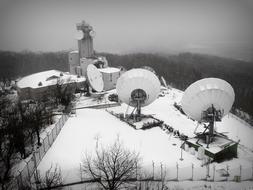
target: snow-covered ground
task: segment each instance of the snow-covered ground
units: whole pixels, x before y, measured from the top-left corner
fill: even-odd
[[[151,169],[153,161],[155,164],[155,170],[157,174],[160,173],[160,167],[162,163],[164,168],[166,168],[166,178],[171,179],[176,177],[176,163],[178,163],[179,169],[179,179],[189,179],[191,176],[191,167],[194,163],[194,179],[201,179],[205,177],[206,173],[206,167],[201,167],[202,161],[196,158],[196,154],[193,155],[188,152],[183,151],[183,161],[179,160],[181,151],[180,146],[182,142],[177,138],[175,138],[164,131],[157,127],[149,130],[136,130],[131,127],[110,114],[104,109],[97,110],[93,109],[80,109],[76,111],[76,115],[69,118],[52,146],[45,155],[38,168],[41,175],[53,165],[58,165],[61,169],[63,178],[65,183],[72,182],[80,180],[80,164],[85,153],[92,153],[99,146],[105,146],[113,143],[118,137],[126,147],[139,152],[142,159],[143,168]],[[215,163],[211,165],[210,174],[212,177],[212,166],[215,166],[216,171],[224,169],[229,165],[230,177],[232,180],[234,175],[238,175],[239,165],[243,168],[248,168],[244,175],[251,175],[251,171],[253,160],[253,156],[252,152],[253,146],[251,139],[253,136],[253,128],[242,123],[234,117],[229,115],[224,118],[222,122],[217,123],[217,131],[223,132],[227,132],[226,135],[236,141],[240,139],[241,146],[239,146],[239,157],[222,163]],[[181,91],[174,89],[168,91],[164,97],[160,97],[154,102],[148,106],[143,108],[143,113],[152,114],[158,119],[162,119],[165,123],[170,125],[187,135],[192,136],[197,123],[184,116],[173,106],[174,102],[180,102],[182,95]],[[130,108],[126,105],[122,104],[121,106],[110,108],[110,111],[125,113],[127,109],[130,114],[132,108]],[[244,182],[240,184],[242,185],[247,183],[252,184],[250,182]],[[216,175],[216,179],[220,178],[222,180],[223,178]],[[86,101],[84,99],[80,99],[79,101]],[[194,185],[197,184],[190,182]]]

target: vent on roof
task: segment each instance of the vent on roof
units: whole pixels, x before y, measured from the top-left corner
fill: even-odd
[[[38,86],[42,86],[43,85],[41,81],[40,83],[39,81]]]

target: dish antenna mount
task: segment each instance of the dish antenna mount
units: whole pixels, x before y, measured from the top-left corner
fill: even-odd
[[[221,79],[215,78],[206,78],[195,82],[188,87],[185,91],[181,101],[183,111],[191,118],[199,122],[209,123],[208,124],[203,132],[204,133],[199,134],[198,137],[197,144],[200,138],[204,138],[206,142],[208,148],[210,143],[214,141],[215,132],[214,127],[216,121],[221,121],[224,116],[228,114],[233,104],[235,98],[235,94],[233,89],[231,85],[227,82]]]

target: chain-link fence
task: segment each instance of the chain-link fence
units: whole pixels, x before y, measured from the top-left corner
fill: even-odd
[[[136,175],[134,174],[133,178],[126,184],[130,186],[124,189],[137,189],[141,190],[154,189],[163,189],[162,186],[171,183],[192,181],[198,182],[202,181],[207,182],[232,182],[253,181],[253,167],[248,167],[241,165],[227,165],[214,163],[206,164],[206,163],[201,167],[200,165],[192,164],[186,166],[179,161],[173,165],[167,165],[164,163],[153,163],[149,165],[142,166],[142,168],[136,170]],[[91,190],[100,189],[97,182],[90,182],[93,180],[86,175],[82,170],[81,163],[79,167],[77,167],[67,171],[62,170],[63,177],[64,179],[64,184],[61,186],[66,188],[81,189]],[[69,174],[66,176],[63,174]]]
[[[35,170],[35,169],[39,164],[48,150],[52,145],[54,141],[57,137],[59,133],[64,125],[68,118],[68,115],[62,115],[51,131],[50,131],[44,139],[42,139],[42,145],[35,151],[34,151],[32,155],[28,161],[25,161],[25,164],[22,170],[17,172],[19,173],[18,174],[12,182],[17,184],[15,185],[18,189],[26,183],[30,183],[30,180]]]

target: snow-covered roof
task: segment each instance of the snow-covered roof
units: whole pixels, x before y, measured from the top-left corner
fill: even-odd
[[[63,72],[56,70],[47,70],[49,71],[45,71],[32,74],[24,77],[20,80],[18,81],[17,86],[20,88],[28,88],[26,87],[35,88],[39,88],[47,86],[55,85],[59,79],[60,81],[64,83],[81,82],[86,80],[85,77],[79,77],[76,75],[72,75],[68,73]]]
[[[105,67],[107,68],[103,68],[97,69],[101,72],[106,73],[111,73],[120,72],[120,69],[119,68],[111,67]]]
[[[68,53],[71,53],[69,54],[74,53],[79,53],[79,51],[78,50],[74,50]]]

